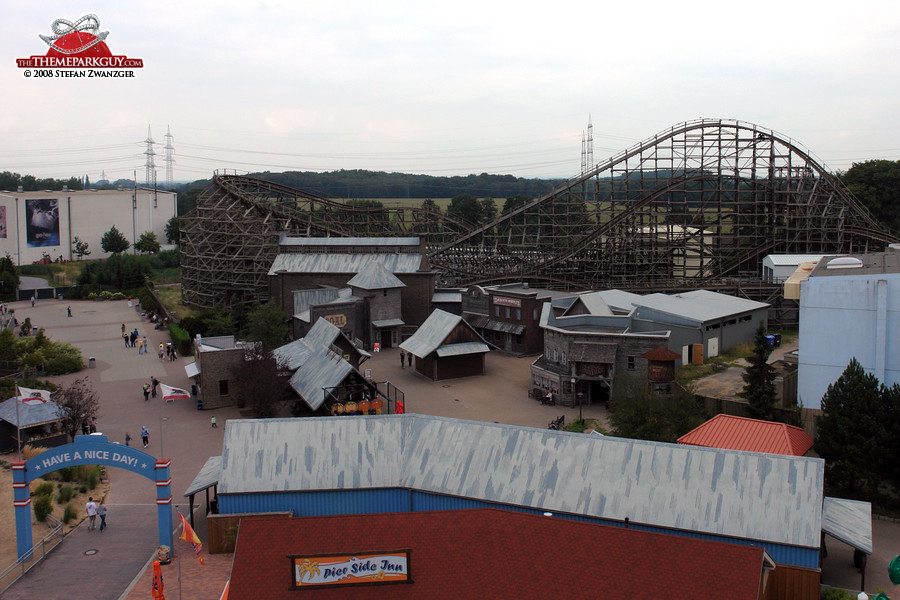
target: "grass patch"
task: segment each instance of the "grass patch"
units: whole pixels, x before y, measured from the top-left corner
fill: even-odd
[[[159,285],[154,288],[154,291],[161,302],[171,314],[173,314],[179,320],[187,317],[199,315],[199,310],[193,307],[183,304],[181,300],[181,284],[169,284],[167,285]]]

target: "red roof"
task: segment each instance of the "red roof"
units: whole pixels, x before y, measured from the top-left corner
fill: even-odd
[[[659,346],[643,354],[642,357],[649,360],[665,362],[674,361],[681,359],[681,356],[674,352],[663,346]]]
[[[464,510],[313,517],[248,519],[240,524],[229,591],[229,600],[298,599],[298,590],[291,590],[291,555],[347,555],[408,549],[411,583],[310,589],[304,593],[317,600],[350,599],[474,598],[491,600],[545,598],[720,598],[757,600],[763,571],[762,548],[615,527],[497,509],[472,509]]]
[[[677,440],[680,444],[787,455],[802,456],[813,446],[813,439],[800,428],[782,423],[765,421],[723,414],[719,414]]]

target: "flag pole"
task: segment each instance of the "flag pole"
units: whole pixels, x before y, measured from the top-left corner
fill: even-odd
[[[180,550],[177,554],[178,574],[178,582],[179,600],[182,600],[181,577],[181,569]],[[180,514],[179,505],[175,505],[176,512]],[[182,531],[184,534],[184,526],[182,523]],[[174,548],[175,544],[173,542],[173,547],[172,551],[174,552]]]
[[[16,415],[17,451],[18,461],[21,462],[22,460],[21,437],[20,430],[20,415],[19,411],[20,395],[20,390],[18,384],[16,387],[16,399],[15,397]]]

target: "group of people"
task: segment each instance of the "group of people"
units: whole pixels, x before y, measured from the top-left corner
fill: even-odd
[[[121,327],[123,341],[126,348],[132,347],[130,348],[138,347],[140,354],[146,353],[149,348],[146,336],[141,337],[136,327],[130,332],[126,331],[126,325],[123,323]]]
[[[141,437],[142,439],[143,447],[146,448],[149,446],[149,432],[146,426],[142,426],[140,432]],[[125,446],[130,448],[130,443],[132,439],[130,435],[130,432],[126,431],[125,436]]]
[[[159,349],[158,351],[160,360],[164,359],[163,358],[164,354],[168,360],[173,361],[177,359],[177,352],[175,346],[170,342],[165,344],[161,343],[159,345]]]
[[[107,508],[103,499],[98,506],[94,501],[90,496],[85,506],[87,514],[89,518],[89,525],[88,530],[92,530],[95,529],[97,515],[100,517],[100,522],[99,531],[102,532],[107,526],[106,522]]]
[[[404,368],[404,362],[407,362],[408,366],[412,367],[413,361],[413,355],[411,352],[409,353],[401,349],[400,356],[400,362],[401,368]]]
[[[143,397],[144,395],[144,401],[148,401],[150,397],[156,398],[157,394],[157,389],[159,385],[159,380],[155,378],[156,377],[151,375],[150,382],[145,382],[142,387]]]

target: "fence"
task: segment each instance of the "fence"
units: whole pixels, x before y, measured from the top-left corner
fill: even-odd
[[[52,550],[64,539],[63,524],[51,515],[47,515],[47,519],[52,526],[51,532],[34,545],[28,553],[0,573],[0,593],[4,593],[9,587],[34,567]]]

